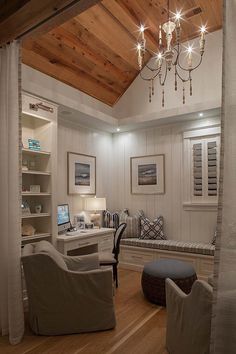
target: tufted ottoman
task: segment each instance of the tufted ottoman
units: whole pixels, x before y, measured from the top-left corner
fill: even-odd
[[[142,275],[141,283],[144,295],[149,301],[159,305],[166,306],[165,283],[165,279],[168,278],[172,279],[186,294],[190,293],[193,284],[197,277],[196,273],[192,265],[186,262],[181,261],[173,259],[162,259],[145,264]]]

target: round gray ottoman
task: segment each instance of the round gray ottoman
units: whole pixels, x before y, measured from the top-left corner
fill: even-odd
[[[193,266],[186,262],[181,261],[173,259],[160,259],[162,260],[155,261],[145,264],[142,275],[141,282],[142,288],[144,295],[149,301],[162,306],[166,305],[165,283],[165,279],[168,278],[172,279],[186,294],[190,293],[193,284],[197,277],[196,273]]]

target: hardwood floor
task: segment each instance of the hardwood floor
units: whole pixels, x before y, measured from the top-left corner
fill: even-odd
[[[42,336],[35,336],[27,328],[24,339],[19,345],[14,346],[10,346],[7,337],[0,337],[0,353],[5,354],[102,354],[167,354],[165,347],[166,315],[165,309],[152,304],[145,300],[141,291],[140,282],[141,273],[121,269],[119,272],[119,287],[116,292],[115,297],[115,305],[116,309],[117,325],[114,330],[94,333],[62,336],[52,336],[48,337]]]

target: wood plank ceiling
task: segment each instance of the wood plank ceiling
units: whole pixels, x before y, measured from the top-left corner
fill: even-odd
[[[22,57],[24,63],[46,74],[74,87],[107,104],[113,106],[129,86],[138,74],[138,68],[135,47],[139,34],[136,27],[142,23],[148,28],[146,32],[147,48],[151,51],[157,52],[157,40],[156,36],[158,25],[166,20],[167,13],[166,6],[166,0],[102,0],[101,2],[44,35],[28,38],[23,42]],[[170,0],[171,11],[182,10],[186,21],[182,21],[182,41],[189,40],[199,35],[199,26],[206,24],[209,32],[220,29],[222,25],[222,0]]]

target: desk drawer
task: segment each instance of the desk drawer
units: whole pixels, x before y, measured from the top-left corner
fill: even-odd
[[[121,261],[125,263],[135,264],[140,265],[144,265],[144,264],[152,261],[153,259],[154,258],[152,253],[147,252],[143,252],[127,250],[122,249],[121,257]]]
[[[108,235],[104,236],[99,239],[98,248],[99,252],[111,252],[113,249],[113,239],[114,241],[113,235]]]
[[[71,250],[84,247],[92,245],[97,245],[97,240],[95,239],[91,239],[93,240],[76,240],[72,242],[69,242],[66,246],[67,251],[70,250]]]

